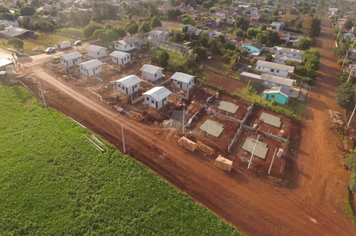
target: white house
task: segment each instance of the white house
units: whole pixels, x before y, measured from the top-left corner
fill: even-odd
[[[130,75],[116,81],[115,82],[117,86],[117,91],[118,91],[124,94],[129,95],[136,92],[140,89],[140,82],[142,81],[138,76],[134,75]]]
[[[142,44],[144,43],[144,40],[139,37],[133,37],[129,38],[117,41],[114,42],[115,48],[117,50],[126,52],[129,51],[137,49],[140,49]]]
[[[60,56],[60,60],[62,65],[66,67],[71,67],[77,65],[81,63],[82,54],[81,54],[78,52],[75,52],[71,53]]]
[[[91,45],[87,47],[87,51],[89,56],[93,58],[102,58],[106,57],[106,48],[94,45]]]
[[[171,78],[173,79],[174,83],[174,85],[178,88],[185,90],[187,90],[191,89],[194,85],[194,76],[187,74],[179,72],[176,72]]]
[[[143,92],[145,104],[147,104],[154,108],[159,109],[161,108],[168,103],[168,98],[171,93],[171,91],[166,88],[162,86],[158,87],[155,87],[148,91],[144,93]]]
[[[151,65],[146,64],[140,69],[142,72],[142,78],[144,78],[151,81],[155,81],[161,78],[162,78],[162,74],[163,68]]]
[[[271,62],[258,60],[256,64],[256,70],[270,74],[271,74],[283,77],[288,77],[288,75],[293,73],[295,68],[293,66],[289,66]]]
[[[275,54],[277,55],[271,55],[273,56],[273,60],[272,60],[273,62],[281,64],[285,64],[290,61],[295,61],[301,64],[302,62],[302,60],[300,59],[290,58],[286,56]]]
[[[261,84],[265,87],[269,88],[277,86],[281,86],[285,88],[290,89],[296,84],[296,80],[291,79],[283,77],[273,75],[265,73],[263,73],[260,78],[261,78]]]
[[[271,25],[272,30],[274,30],[278,32],[284,28],[285,24],[282,22],[272,22]]]
[[[80,72],[84,75],[88,76],[92,76],[97,74],[101,72],[102,70],[101,65],[103,64],[100,60],[96,59],[95,59],[93,60],[92,60],[79,64],[80,68]]]
[[[304,56],[304,51],[302,50],[293,49],[289,48],[275,46],[273,49],[273,50],[276,55],[280,55],[285,56],[289,58],[295,59],[302,60],[303,54]]]
[[[123,52],[119,51],[115,51],[110,54],[110,55],[112,58],[112,60],[115,64],[124,65],[130,62],[131,62],[131,57],[130,53]]]
[[[19,27],[19,25],[18,21],[12,21],[4,19],[2,20],[0,20],[0,25],[4,25],[5,28],[12,26],[15,27]]]
[[[153,30],[147,33],[148,37],[149,42],[150,41],[165,42],[168,40],[169,34],[168,32]]]

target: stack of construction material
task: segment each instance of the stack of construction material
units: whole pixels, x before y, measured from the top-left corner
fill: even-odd
[[[139,122],[143,120],[144,118],[141,113],[133,112],[133,118],[138,121],[139,121]]]
[[[196,143],[184,137],[181,137],[178,141],[179,145],[188,150],[193,152],[194,150],[195,152],[196,147]]]
[[[214,150],[210,147],[206,145],[199,141],[196,144],[197,149],[204,153],[209,154],[207,155],[212,155],[214,154]]]
[[[220,155],[215,159],[214,165],[220,169],[224,171],[226,171],[230,172],[232,168],[233,162],[227,159]]]

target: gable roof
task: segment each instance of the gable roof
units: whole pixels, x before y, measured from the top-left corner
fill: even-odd
[[[268,67],[269,68],[283,71],[287,71],[289,73],[293,73],[295,68],[293,66],[289,66],[276,63],[265,61],[258,60],[256,64],[256,66]]]
[[[303,55],[305,51],[301,50],[288,48],[275,46],[275,47],[272,48],[276,51],[278,51],[288,53],[294,54]]]
[[[251,45],[258,49],[262,49],[263,48],[263,44],[259,42],[252,42]]]
[[[100,60],[96,59],[92,60],[85,62],[79,64],[79,65],[84,67],[85,69],[89,69],[99,66],[103,64]]]
[[[162,70],[163,70],[163,68],[152,65],[146,64],[139,70],[147,72],[151,74],[155,74],[157,71]]]
[[[169,36],[169,33],[164,31],[152,30],[146,34],[152,35],[156,35],[157,36],[162,35]]]
[[[278,93],[284,96],[285,97],[289,97],[289,93],[288,89],[285,88],[281,86],[275,86],[277,87],[273,87],[270,89],[263,90],[265,91],[262,93],[271,94]]]
[[[159,101],[167,97],[171,94],[171,91],[166,88],[162,86],[158,86],[160,87],[155,87],[148,91],[144,93],[143,94],[143,95],[150,96],[156,100],[157,101]]]
[[[11,27],[8,27],[4,30],[0,31],[0,33],[7,35],[11,37],[14,37],[19,36],[27,32],[32,32],[32,31],[25,29],[17,27],[9,26]]]
[[[81,57],[83,57],[81,56],[83,55],[78,52],[72,52],[74,53],[65,54],[60,57],[66,60],[70,60],[75,59]]]
[[[142,44],[145,41],[139,37],[135,36],[137,37],[133,37],[125,39],[118,41],[114,41],[117,43],[124,45],[126,45],[134,43]]]
[[[134,75],[131,75],[127,76],[121,79],[115,81],[116,83],[120,83],[126,87],[130,87],[139,83],[143,80],[138,77],[139,76]]]
[[[112,57],[119,58],[123,58],[128,55],[130,55],[130,53],[128,53],[120,51],[115,51],[111,53],[110,56]]]
[[[90,51],[97,52],[103,49],[106,50],[106,48],[99,46],[94,45],[90,45],[87,47],[87,51]]]
[[[269,74],[265,73],[264,72],[261,76],[261,80],[266,81],[268,81],[277,84],[292,87],[295,82],[296,82],[295,80],[282,77]]]
[[[180,72],[175,72],[175,73],[171,78],[181,82],[188,83],[192,80],[195,76]]]

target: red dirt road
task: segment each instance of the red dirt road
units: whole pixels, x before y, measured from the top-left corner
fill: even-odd
[[[355,227],[339,207],[346,197],[346,186],[337,182],[335,178],[348,182],[349,174],[341,167],[342,159],[339,148],[341,142],[337,135],[329,131],[330,123],[328,117],[327,108],[337,109],[333,96],[333,91],[337,84],[336,70],[336,61],[330,50],[333,46],[333,35],[330,22],[323,20],[323,30],[317,44],[322,45],[320,49],[322,56],[320,74],[314,90],[310,92],[310,99],[306,112],[306,126],[303,132],[303,138],[298,157],[305,165],[298,165],[299,170],[296,175],[298,179],[298,185],[292,190],[277,187],[272,183],[255,175],[254,171],[248,171],[245,166],[234,166],[235,170],[230,173],[224,173],[213,166],[213,157],[205,156],[197,152],[190,153],[177,145],[178,136],[168,130],[142,124],[135,121],[125,115],[119,114],[105,104],[83,87],[79,87],[55,77],[51,72],[47,72],[40,66],[31,67],[35,73],[34,78],[41,81],[45,92],[47,104],[57,110],[82,122],[85,126],[122,150],[120,124],[125,126],[125,141],[127,145],[127,152],[136,159],[202,204],[233,225],[246,235],[346,235],[356,235]],[[29,80],[23,81],[35,90],[36,86]]]

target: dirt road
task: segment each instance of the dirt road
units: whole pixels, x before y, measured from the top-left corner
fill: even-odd
[[[352,223],[337,205],[345,198],[346,186],[337,182],[334,178],[340,179],[347,183],[349,175],[341,168],[341,155],[338,149],[340,142],[337,137],[328,130],[330,126],[326,110],[330,107],[337,109],[333,96],[333,91],[337,83],[336,78],[332,75],[336,73],[336,64],[333,56],[330,51],[333,36],[330,23],[323,21],[322,41],[316,43],[323,46],[321,72],[314,90],[310,92],[310,100],[306,112],[306,127],[303,131],[303,139],[298,157],[303,162],[309,165],[298,165],[299,171],[296,176],[298,183],[294,190],[280,188],[268,181],[260,178],[252,171],[248,171],[245,167],[239,166],[230,173],[224,173],[213,166],[213,157],[208,157],[196,152],[193,154],[179,147],[177,143],[178,137],[169,130],[146,125],[137,122],[127,116],[118,113],[102,102],[86,89],[64,81],[39,66],[31,66],[34,80],[40,80],[45,91],[47,104],[61,112],[83,122],[85,126],[122,150],[120,124],[125,126],[125,141],[127,145],[127,153],[151,169],[177,187],[233,225],[247,235],[356,235],[355,228]],[[36,86],[30,80],[25,81],[35,92]]]

